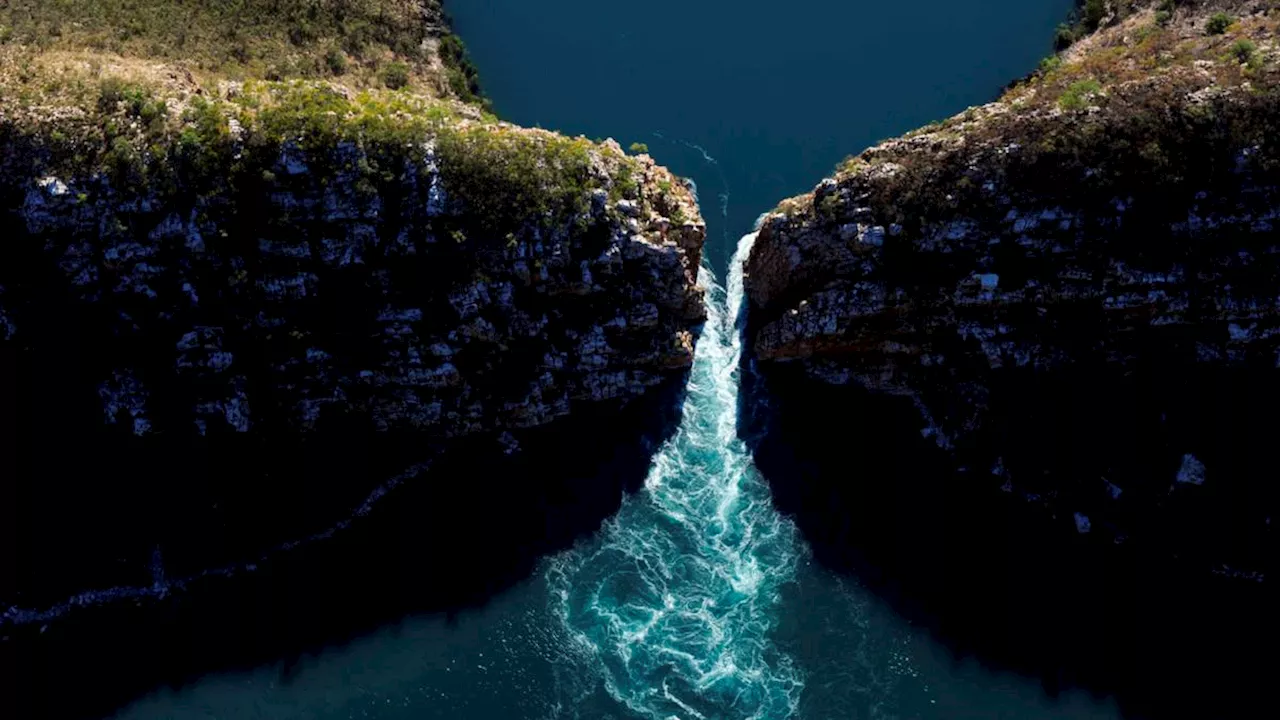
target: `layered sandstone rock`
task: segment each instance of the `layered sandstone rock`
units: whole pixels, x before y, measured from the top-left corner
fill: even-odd
[[[601,520],[645,464],[634,448],[653,446],[686,375],[705,310],[697,279],[705,228],[689,188],[646,156],[627,156],[618,145],[503,124],[451,83],[459,69],[434,3],[397,2],[384,14],[372,2],[317,4],[317,39],[291,40],[242,26],[249,61],[219,56],[216,25],[186,41],[196,59],[183,64],[164,52],[165,27],[139,21],[160,50],[153,59],[128,42],[112,52],[77,46],[86,22],[47,45],[27,44],[44,26],[9,8],[17,33],[0,48],[0,206],[7,239],[0,258],[0,357],[5,373],[6,476],[17,478],[10,519],[22,561],[0,586],[5,625],[42,625],[68,606],[163,599],[192,579],[233,573],[313,540],[332,538],[409,480],[433,489],[415,500],[424,527],[439,526],[424,546],[445,547],[451,527],[471,528],[488,516],[525,541],[521,562]],[[330,78],[263,79],[252,59],[284,42],[302,60],[354,41],[345,23],[367,11],[381,23],[358,68]],[[406,89],[384,72],[392,60],[401,57],[409,70]],[[74,11],[133,12],[140,8],[107,3]],[[506,503],[533,509],[522,519],[492,508]],[[459,482],[469,462],[489,485]]]
[[[764,222],[747,267],[752,347],[767,376],[806,377],[816,398],[830,386],[853,387],[905,407],[904,447],[921,438],[973,492],[1021,498],[1066,533],[1110,544],[1146,542],[1216,574],[1260,582],[1274,548],[1271,444],[1261,439],[1278,426],[1268,408],[1280,395],[1280,301],[1275,282],[1280,264],[1280,51],[1274,38],[1280,12],[1260,2],[1139,3],[994,102],[863,152],[807,195],[785,201]],[[1225,33],[1209,26],[1219,12],[1230,13]]]

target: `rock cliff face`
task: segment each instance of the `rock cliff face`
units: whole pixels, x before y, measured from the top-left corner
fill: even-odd
[[[1074,672],[1132,674],[1143,653],[1175,642],[1160,635],[1175,619],[1156,609],[1174,593],[1244,617],[1260,595],[1276,556],[1275,417],[1280,359],[1280,56],[1275,33],[1280,17],[1272,2],[1111,3],[1099,29],[991,103],[865,151],[806,195],[785,201],[764,220],[748,263],[749,337],[770,409],[758,457],[783,507],[794,512],[822,555],[849,563],[964,642],[1054,676],[1072,656]],[[1154,688],[1183,671],[1170,667],[1197,641],[1185,636],[1186,646],[1148,663]],[[1203,596],[1162,576],[1166,564],[1217,588]],[[1056,630],[1030,630],[1062,614]]]
[[[1232,517],[1232,537],[1201,538],[1193,523],[1177,534],[1213,558],[1215,571],[1261,580],[1261,551],[1270,545],[1271,491],[1248,460],[1269,452],[1253,428],[1273,425],[1266,415],[1214,412],[1226,391],[1242,410],[1274,390],[1280,343],[1280,301],[1275,283],[1280,225],[1280,159],[1275,31],[1280,16],[1262,3],[1205,3],[1158,24],[1149,10],[1098,33],[992,104],[866,151],[808,195],[786,201],[765,220],[748,265],[753,349],[766,368],[797,367],[816,383],[856,386],[915,406],[919,432],[966,470],[971,482],[1047,507],[1068,530],[1122,542],[1160,515],[1188,502],[1188,521],[1222,512]],[[1208,13],[1222,5],[1238,15],[1223,35],[1205,35]],[[1247,427],[1223,430],[1248,416]]]
[[[384,74],[390,61],[369,50],[340,76],[268,80],[279,72],[256,64],[280,38],[244,28],[245,55],[220,58],[216,44],[188,40],[198,64],[107,52],[54,45],[0,44],[0,218],[6,239],[0,256],[0,418],[4,479],[5,564],[0,566],[0,636],[28,653],[6,679],[106,672],[87,658],[95,649],[139,643],[158,657],[186,656],[177,636],[206,656],[149,671],[125,667],[104,698],[157,678],[294,651],[319,640],[315,627],[340,634],[409,609],[452,607],[513,579],[537,556],[597,524],[644,473],[647,452],[662,437],[689,366],[704,307],[697,276],[705,227],[686,185],[645,156],[629,157],[616,145],[500,123],[469,96],[468,72],[440,33],[435,3],[388,3],[410,14],[373,38],[403,60],[407,78]],[[320,41],[284,42],[296,66],[331,40],[342,49],[341,25],[371,4],[335,2],[314,19]],[[23,41],[38,38],[42,23],[7,6],[6,24]],[[75,8],[87,13],[133,7],[109,2]],[[223,611],[263,603],[255,620]],[[407,558],[422,576],[405,580]],[[343,620],[316,619],[341,607]]]
[[[439,441],[491,433],[508,453],[520,450],[516,431],[552,424],[579,404],[622,403],[645,395],[687,369],[703,309],[696,277],[704,231],[691,195],[678,180],[646,158],[628,158],[613,142],[600,145],[472,118],[405,98],[348,97],[328,85],[267,84],[223,87],[225,100],[199,100],[179,130],[124,162],[80,172],[44,130],[6,126],[4,184],[10,239],[0,281],[3,342],[18,364],[19,400],[12,412],[33,443],[54,427],[77,428],[66,442],[102,437],[123,453],[188,444],[208,453],[240,440],[377,433]],[[45,472],[32,458],[31,477]]]

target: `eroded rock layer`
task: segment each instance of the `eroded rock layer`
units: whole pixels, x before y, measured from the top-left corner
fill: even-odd
[[[1275,408],[1280,399],[1280,79],[1274,2],[1087,2],[1097,30],[1008,90],[1001,99],[865,151],[805,195],[785,201],[764,220],[747,265],[748,339],[758,373],[746,376],[756,457],[781,509],[794,515],[820,560],[855,575],[908,616],[930,628],[958,654],[1039,676],[1050,689],[1082,686],[1115,696],[1135,718],[1245,712],[1266,685],[1265,671],[1252,661],[1278,638],[1271,584],[1276,555]]]
[[[321,81],[202,82],[121,65],[119,77],[69,59],[61,68],[85,90],[57,98],[62,107],[20,102],[0,107],[1,198],[7,240],[0,266],[0,346],[12,400],[3,410],[15,430],[5,454],[18,482],[6,527],[16,527],[19,563],[2,588],[5,625],[44,624],[63,607],[141,598],[149,602],[182,589],[182,580],[254,564],[271,552],[335,534],[401,483],[459,483],[460,460],[439,458],[461,446],[477,457],[477,473],[493,465],[484,455],[519,457],[528,450],[551,464],[513,463],[522,473],[554,472],[572,486],[571,453],[552,428],[579,434],[584,464],[595,468],[611,450],[651,445],[688,370],[704,311],[697,276],[705,230],[690,190],[669,172],[616,146],[503,124],[475,107],[401,91],[353,88]],[[420,492],[424,522],[483,523],[489,513],[482,497],[442,487],[437,504]],[[562,526],[580,530],[603,517],[644,458],[600,478],[603,504],[581,488],[555,491],[583,500],[583,516]],[[534,523],[553,522],[538,508],[565,500],[532,491],[542,481],[496,472],[473,479],[500,495],[516,484]],[[639,399],[649,414],[618,412]],[[543,539],[559,532],[522,530]],[[437,461],[455,470],[432,474]]]
[[[819,385],[857,386],[913,409],[918,432],[975,491],[1010,494],[1044,510],[1063,531],[1110,544],[1149,541],[1216,574],[1260,582],[1274,547],[1273,445],[1264,439],[1278,427],[1268,409],[1280,396],[1275,376],[1280,346],[1280,158],[1275,31],[1280,15],[1266,3],[1181,3],[1174,13],[1140,5],[1009,90],[1001,100],[876,147],[852,159],[808,195],[786,201],[765,220],[748,265],[753,350],[767,373],[794,364]],[[1214,28],[1213,16],[1225,9],[1232,13],[1225,28]]]

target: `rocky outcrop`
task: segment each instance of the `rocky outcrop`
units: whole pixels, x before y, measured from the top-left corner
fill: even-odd
[[[1275,280],[1280,266],[1280,51],[1274,39],[1280,12],[1255,2],[1121,3],[1125,11],[1096,19],[1103,27],[1007,90],[1000,100],[869,149],[805,195],[785,201],[764,220],[747,265],[748,337],[757,369],[757,459],[783,509],[794,513],[820,558],[847,568],[967,653],[1042,676],[1051,687],[1080,683],[1121,694],[1127,708],[1140,714],[1189,711],[1196,682],[1247,691],[1254,669],[1236,661],[1208,670],[1199,658],[1240,655],[1253,638],[1275,637],[1265,598],[1276,553],[1273,409],[1280,398],[1280,301]],[[1197,617],[1231,618],[1213,629],[1179,619],[1193,605]]]
[[[49,678],[101,676],[104,690],[64,700],[90,716],[158,680],[242,662],[263,662],[423,609],[454,609],[521,577],[539,556],[594,528],[642,478],[650,453],[670,427],[705,312],[697,277],[705,228],[689,188],[646,156],[628,156],[613,141],[595,142],[511,126],[468,104],[409,91],[359,89],[329,81],[205,81],[172,66],[116,58],[105,64],[41,56],[39,72],[60,73],[68,93],[22,94],[23,79],[0,76],[8,102],[0,104],[0,215],[7,239],[0,253],[0,439],[4,466],[3,545],[16,563],[0,565],[0,642],[25,660],[6,674],[55,707]],[[121,643],[143,648],[137,656],[192,657],[148,669],[86,658]]]
[[[38,126],[6,126],[4,189],[11,240],[2,272],[3,341],[29,382],[63,384],[51,393],[93,421],[83,428],[122,449],[190,444],[210,453],[241,438],[326,437],[334,431],[415,436],[435,441],[491,434],[508,453],[520,450],[516,432],[553,423],[584,403],[624,404],[681,375],[691,365],[694,334],[703,317],[702,290],[695,284],[704,230],[689,190],[646,157],[627,157],[615,143],[595,144],[480,119],[450,105],[415,104],[410,98],[350,99],[326,84],[223,86],[223,99],[183,98],[193,104],[171,130],[146,131],[161,147],[135,148],[131,135],[122,135],[126,167],[109,157],[97,168],[60,147]],[[20,401],[14,415],[24,424],[41,413]]]
[[[673,228],[665,203],[684,203],[685,213],[696,218],[688,192],[654,164],[626,159],[617,147],[580,144],[582,173],[595,172],[599,187],[582,191],[579,212],[544,222],[487,230],[463,228],[472,199],[451,189],[447,169],[476,137],[512,143],[511,152],[537,152],[565,141],[546,134],[496,126],[475,128],[462,142],[444,151],[429,133],[381,187],[364,187],[357,167],[369,159],[358,143],[337,143],[321,157],[287,145],[270,165],[271,179],[168,198],[144,188],[119,189],[108,177],[29,177],[13,185],[28,185],[13,222],[27,256],[7,266],[22,274],[6,279],[6,340],[35,352],[45,327],[65,321],[49,313],[55,306],[70,316],[94,314],[100,339],[93,360],[115,366],[98,384],[103,420],[137,435],[251,433],[257,423],[304,434],[334,416],[363,416],[375,431],[425,431],[447,437],[544,425],[569,412],[572,403],[634,398],[691,363],[693,330],[702,319],[701,293],[695,282],[703,229],[695,220]],[[616,170],[633,166],[637,174],[629,200],[614,183]],[[131,354],[140,344],[156,351],[142,359]],[[42,259],[50,275],[33,282]],[[658,194],[658,180],[680,189]],[[177,393],[187,396],[184,410],[174,405]],[[323,175],[312,167],[341,168]],[[250,386],[266,385],[257,398]]]
[[[1266,443],[1259,443],[1256,427],[1273,427],[1264,406],[1279,388],[1272,378],[1280,356],[1280,304],[1274,283],[1280,220],[1276,15],[1257,3],[1199,3],[1159,20],[1148,10],[1096,34],[1007,93],[1000,101],[866,151],[808,195],[787,201],[765,220],[747,267],[754,353],[766,369],[795,364],[817,384],[854,385],[915,407],[918,428],[975,488],[1013,494],[1053,515],[1064,530],[1120,544],[1160,530],[1172,552],[1194,555],[1215,573],[1260,581],[1274,541]],[[1225,34],[1206,34],[1207,17],[1221,6],[1237,13]],[[1220,408],[1228,396],[1238,409],[1225,414]],[[1206,530],[1231,526],[1229,537]]]

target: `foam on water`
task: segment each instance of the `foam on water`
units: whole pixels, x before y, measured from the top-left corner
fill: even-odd
[[[708,319],[696,351],[688,393],[679,430],[657,454],[642,492],[626,499],[619,513],[591,541],[551,560],[547,575],[555,615],[612,697],[640,715],[660,720],[706,718],[782,718],[795,714],[804,682],[797,665],[772,643],[781,586],[793,579],[797,558],[806,550],[792,522],[772,509],[769,492],[737,430],[741,337],[737,323],[743,297],[742,264],[755,238],[754,233],[743,238],[730,265],[727,291],[704,267],[699,280],[708,287]]]

